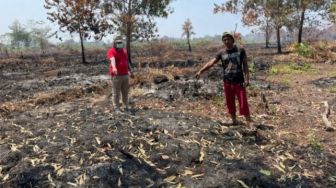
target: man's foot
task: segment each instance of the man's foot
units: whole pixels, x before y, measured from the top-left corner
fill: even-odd
[[[238,125],[238,121],[237,120],[236,115],[231,115],[232,125]]]
[[[238,125],[238,123],[237,119],[232,119],[232,125],[235,125],[233,126]]]

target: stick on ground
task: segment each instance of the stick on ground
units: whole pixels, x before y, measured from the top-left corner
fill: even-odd
[[[323,103],[325,107],[325,111],[322,115],[322,119],[326,127],[325,126],[327,132],[328,131],[334,131],[335,129],[332,125],[330,121],[329,122],[328,118],[330,115],[330,109],[329,105],[327,101],[324,101]]]

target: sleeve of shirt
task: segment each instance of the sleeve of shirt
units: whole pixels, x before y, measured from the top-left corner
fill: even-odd
[[[221,51],[217,52],[217,53],[215,57],[216,61],[220,60],[222,57],[222,51]]]
[[[111,50],[108,50],[107,57],[109,60],[111,57],[115,57],[115,54],[113,49],[109,49]]]

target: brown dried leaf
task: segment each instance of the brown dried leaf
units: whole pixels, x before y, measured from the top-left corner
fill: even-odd
[[[185,170],[183,174],[181,175],[186,176],[194,175],[192,174],[194,173],[190,170]]]
[[[176,178],[176,176],[170,176],[164,179],[166,182],[174,183],[173,182]]]
[[[204,176],[203,172],[202,174],[197,174],[190,177],[195,178],[203,177]]]
[[[162,157],[161,155],[162,159],[166,160],[170,158],[169,157],[168,155],[162,155]]]
[[[250,187],[246,185],[245,182],[244,182],[241,180],[237,180],[238,183],[244,188],[248,188]]]
[[[201,148],[200,153],[199,162],[203,162],[205,155],[204,150],[203,152],[203,148]]]
[[[100,137],[95,137],[96,140],[99,146],[101,143],[101,142],[99,138]]]
[[[286,172],[283,168],[278,165],[273,165],[273,166],[283,173],[287,173]]]

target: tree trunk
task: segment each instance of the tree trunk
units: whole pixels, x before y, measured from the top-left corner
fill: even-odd
[[[5,51],[7,58],[11,57],[9,55],[8,49],[6,47]]]
[[[80,31],[80,40],[81,44],[82,58],[82,63],[85,64],[86,62],[84,48],[83,39],[83,35]]]
[[[269,23],[267,19],[266,23],[265,36],[266,49],[267,48],[269,48],[269,33],[270,35],[269,30]]]
[[[303,27],[305,16],[305,10],[304,8],[301,12],[300,22],[298,36],[298,43],[301,43],[302,41],[302,37]]]
[[[128,17],[126,32],[126,46],[128,55],[128,59],[131,66],[134,66],[132,65],[131,52],[131,42],[132,26],[131,18],[132,14],[132,6],[131,2],[133,1],[129,1],[128,4]]]
[[[281,27],[279,26],[276,27],[277,39],[277,50],[278,54],[282,53],[281,46],[281,42],[280,31]]]
[[[190,37],[188,35],[187,40],[188,44],[188,48],[190,52],[192,51],[190,41]]]

